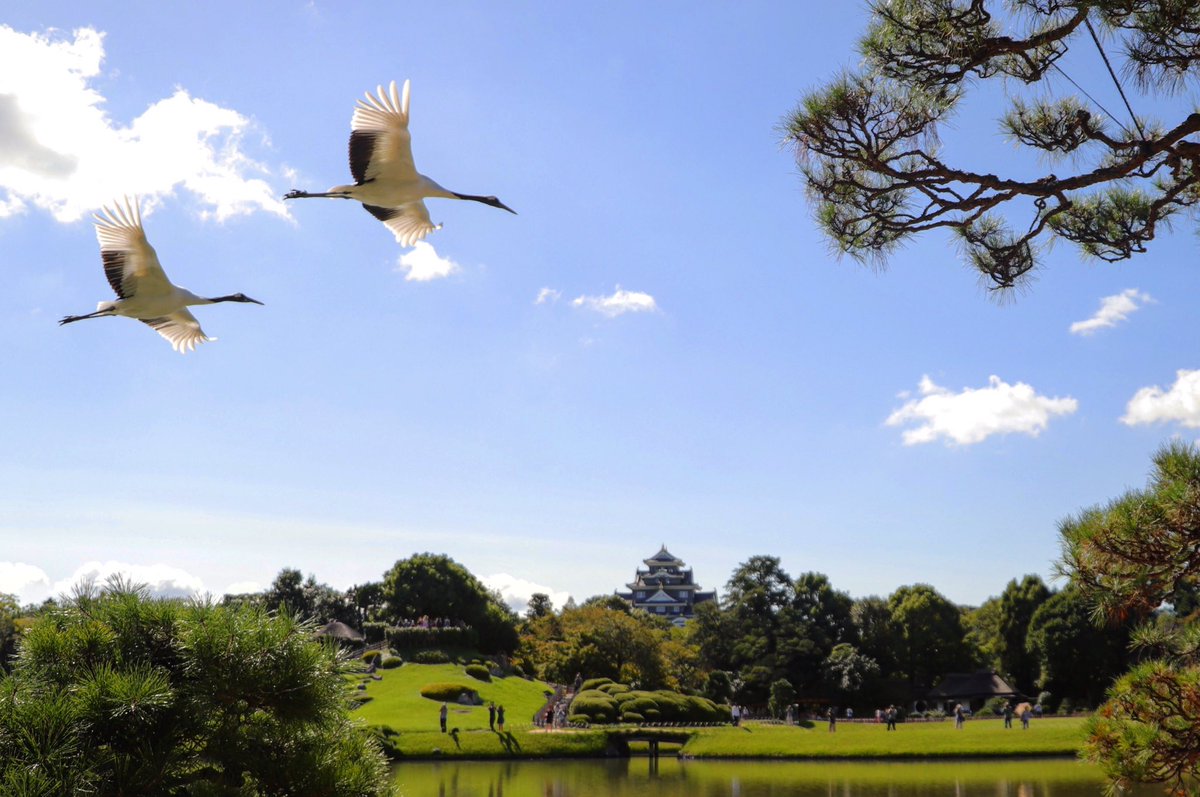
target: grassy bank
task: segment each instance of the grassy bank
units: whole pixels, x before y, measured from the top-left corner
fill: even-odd
[[[395,758],[522,758],[603,756],[608,746],[609,728],[547,732],[531,725],[532,714],[543,705],[546,683],[513,677],[481,682],[466,675],[462,665],[408,665],[381,672],[382,680],[366,680],[362,694],[369,699],[355,713],[366,725],[378,727]],[[749,722],[741,726],[688,729],[689,740],[678,749],[682,755],[700,758],[819,759],[901,759],[1073,755],[1081,744],[1083,720],[1076,718],[1046,718],[1033,721],[1029,730],[1005,729],[1000,719],[968,720],[963,730],[955,730],[953,721],[903,724],[892,733],[873,723],[840,723],[833,734],[821,722],[809,728]],[[449,705],[448,734],[437,730],[440,702],[421,697],[420,687],[437,682],[461,683],[477,691],[485,704],[481,706]],[[486,703],[493,701],[506,707],[506,733],[489,731]]]
[[[887,732],[883,726],[874,724],[840,723],[835,733],[829,733],[825,724],[818,724],[810,729],[750,723],[738,728],[699,729],[682,750],[683,754],[696,757],[809,758],[915,758],[1073,755],[1078,751],[1082,738],[1083,720],[1078,718],[1047,718],[1034,721],[1026,732],[1019,727],[1005,729],[1001,720],[971,720],[960,730],[955,730],[953,722],[899,724],[897,731]]]

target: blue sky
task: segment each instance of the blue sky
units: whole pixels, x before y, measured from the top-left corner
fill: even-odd
[[[816,229],[791,153],[779,145],[778,122],[805,92],[857,61],[852,47],[866,20],[860,3],[612,3],[595,6],[295,3],[111,4],[46,2],[7,8],[0,25],[0,320],[4,341],[0,430],[0,589],[38,600],[85,574],[125,570],[170,592],[265,586],[282,566],[298,567],[337,587],[377,578],[396,560],[423,550],[448,553],[519,603],[533,588],[581,598],[618,589],[661,543],[692,565],[702,586],[718,587],[751,554],[777,554],[792,575],[816,569],[856,597],[927,581],[958,602],[976,604],[1028,571],[1049,575],[1060,518],[1144,483],[1151,453],[1168,437],[1195,438],[1200,415],[1195,299],[1200,284],[1194,223],[1182,223],[1132,263],[1087,263],[1067,244],[1052,249],[1032,289],[1003,304],[989,299],[945,235],[925,234],[897,254],[883,274],[834,257]],[[378,84],[412,79],[412,134],[416,167],[454,191],[498,195],[518,216],[473,203],[430,200],[432,248],[405,250],[355,202],[281,202],[283,192],[349,183],[345,145],[355,99]],[[89,213],[125,192],[142,196],[147,233],[172,280],[204,295],[245,292],[266,306],[223,304],[194,311],[213,341],[182,357],[145,326],[123,318],[55,325],[109,297]],[[997,134],[997,89],[988,89],[941,133],[948,157],[1015,171],[1042,168]],[[1098,61],[1080,48],[1066,68],[1104,104],[1119,107]],[[1165,103],[1135,96],[1146,114],[1196,106],[1190,93]]]

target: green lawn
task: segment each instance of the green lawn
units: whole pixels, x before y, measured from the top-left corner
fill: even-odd
[[[748,723],[738,728],[699,729],[693,739],[684,746],[683,753],[694,757],[821,758],[899,758],[1049,755],[1071,755],[1077,752],[1082,740],[1083,720],[1079,718],[1046,718],[1032,721],[1029,730],[1022,730],[1018,721],[1013,729],[1005,729],[1001,720],[969,720],[962,730],[955,730],[953,722],[901,723],[896,731],[888,732],[884,726],[871,723],[839,723],[835,733],[829,733],[824,722],[808,728]]]
[[[533,714],[545,703],[544,691],[550,687],[541,682],[514,677],[493,678],[491,682],[479,681],[467,675],[460,664],[428,665],[407,663],[398,668],[377,671],[383,680],[366,680],[365,695],[372,699],[355,711],[355,716],[370,725],[386,725],[397,731],[438,731],[440,703],[420,696],[420,688],[426,684],[437,682],[459,683],[476,690],[485,703],[480,706],[449,705],[448,728],[458,727],[461,731],[488,729],[487,702],[492,701],[505,707],[507,727],[515,729],[530,726]]]
[[[409,663],[395,669],[378,671],[383,680],[369,680],[364,694],[372,699],[355,711],[355,716],[370,726],[386,726],[397,733],[388,736],[388,745],[397,757],[459,757],[464,758],[590,756],[604,755],[608,734],[603,728],[548,732],[532,726],[532,714],[544,704],[545,683],[513,677],[481,682],[466,675],[462,665],[425,665]],[[1032,721],[1028,732],[1017,726],[1006,730],[999,719],[971,719],[960,732],[952,721],[902,724],[892,733],[873,723],[840,723],[832,735],[823,722],[808,728],[755,723],[689,730],[693,737],[680,749],[685,756],[720,758],[910,758],[1072,755],[1079,749],[1084,721],[1078,718],[1046,718]],[[481,706],[450,705],[448,728],[459,732],[443,734],[438,729],[439,702],[420,697],[420,687],[433,682],[458,682],[478,691],[485,704]],[[506,734],[489,732],[486,705],[489,700],[506,706]]]

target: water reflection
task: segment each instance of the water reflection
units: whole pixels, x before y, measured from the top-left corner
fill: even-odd
[[[476,762],[414,762],[398,765],[394,771],[400,794],[410,797],[662,797],[1100,797],[1103,783],[1099,769],[1068,759],[931,762],[860,762],[838,763],[747,761],[680,761],[674,758],[602,760],[583,760]],[[1161,789],[1146,787],[1129,793],[1133,797],[1159,797]]]

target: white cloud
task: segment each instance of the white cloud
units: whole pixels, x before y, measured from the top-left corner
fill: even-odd
[[[236,595],[263,592],[266,588],[257,581],[240,581],[229,584],[223,591],[221,595]]]
[[[618,284],[615,289],[614,293],[608,296],[579,296],[571,302],[574,307],[583,307],[593,310],[611,318],[630,312],[653,312],[658,309],[655,299],[648,293],[622,290]]]
[[[1103,328],[1112,327],[1124,320],[1132,313],[1153,300],[1151,296],[1131,288],[1118,294],[1102,298],[1100,306],[1096,313],[1089,319],[1072,323],[1069,330],[1072,334],[1090,335]]]
[[[989,387],[975,389],[965,388],[957,394],[937,385],[927,376],[923,376],[919,384],[920,398],[911,399],[887,418],[886,424],[892,427],[914,422],[917,427],[904,431],[903,440],[906,445],[929,443],[939,438],[961,445],[977,444],[992,435],[1019,432],[1035,437],[1047,426],[1051,416],[1071,414],[1077,410],[1078,402],[1072,398],[1049,398],[1037,395],[1032,386],[1022,383],[1010,385],[993,375],[989,377]]]
[[[427,281],[447,277],[461,270],[458,264],[450,259],[439,256],[432,245],[424,241],[418,241],[411,250],[402,254],[399,259],[397,269],[405,274],[405,281]]]
[[[132,582],[146,585],[150,594],[155,597],[188,597],[203,593],[205,589],[202,580],[182,569],[161,563],[146,565],[133,564],[109,560],[104,562],[92,561],[82,564],[69,576],[56,582],[53,588],[53,594],[69,594],[74,586],[90,580],[100,587],[110,576],[119,575]]]
[[[561,291],[547,287],[543,287],[538,293],[534,303],[538,305],[557,302],[561,297]]]
[[[177,87],[172,95],[153,103],[127,125],[110,117],[105,108],[106,99],[92,84],[104,60],[104,33],[83,27],[68,35],[60,31],[26,34],[0,24],[0,218],[20,212],[30,205],[47,210],[60,222],[72,222],[124,193],[141,195],[152,208],[156,198],[182,188],[195,194],[204,207],[204,214],[220,220],[261,209],[288,218],[288,210],[265,179],[270,169],[250,158],[243,149],[243,137],[253,129],[250,120],[237,112],[190,95],[186,89]]]
[[[530,597],[535,593],[543,593],[549,595],[555,610],[561,609],[570,596],[568,592],[562,591],[556,591],[551,588],[505,573],[499,573],[481,577],[482,582],[486,587],[499,591],[508,605],[515,611],[522,615],[526,611]]]
[[[52,595],[49,576],[39,567],[20,562],[0,562],[0,593],[16,595],[21,603],[39,602]]]
[[[1158,386],[1145,387],[1137,391],[1127,404],[1126,413],[1120,420],[1127,425],[1137,425],[1176,421],[1188,428],[1200,428],[1200,370],[1187,370],[1181,369],[1176,372],[1176,382],[1166,392]]]

